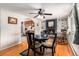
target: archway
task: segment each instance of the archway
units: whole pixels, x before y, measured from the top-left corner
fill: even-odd
[[[24,24],[25,28],[29,29],[28,28],[29,26],[34,27],[35,25],[33,20],[28,18],[27,18],[25,22],[24,20]]]

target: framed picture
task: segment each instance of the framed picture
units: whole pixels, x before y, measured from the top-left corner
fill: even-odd
[[[17,18],[12,17],[8,17],[8,24],[17,24]]]

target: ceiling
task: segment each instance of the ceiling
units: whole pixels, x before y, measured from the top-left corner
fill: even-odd
[[[34,17],[35,15],[28,14],[28,13],[33,12],[37,12],[39,10],[35,10],[40,8],[45,9],[46,14],[47,13],[52,13],[54,15],[50,16],[45,16],[48,18],[55,18],[64,17],[68,15],[71,9],[72,5],[72,3],[0,3],[0,7],[3,8],[8,9],[21,14],[31,17]]]

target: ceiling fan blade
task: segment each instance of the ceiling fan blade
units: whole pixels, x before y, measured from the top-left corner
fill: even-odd
[[[37,13],[28,13],[31,14],[39,14]]]
[[[47,13],[43,13],[43,15],[51,15],[53,14]]]
[[[36,15],[36,16],[33,17],[35,18],[39,16],[40,15]]]

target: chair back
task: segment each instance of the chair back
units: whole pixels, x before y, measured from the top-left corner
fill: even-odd
[[[27,35],[28,47],[30,48],[35,42],[34,37],[34,33],[28,33],[25,35]]]
[[[52,34],[54,35],[54,38],[52,43],[52,47],[54,47],[57,39],[57,33]]]

